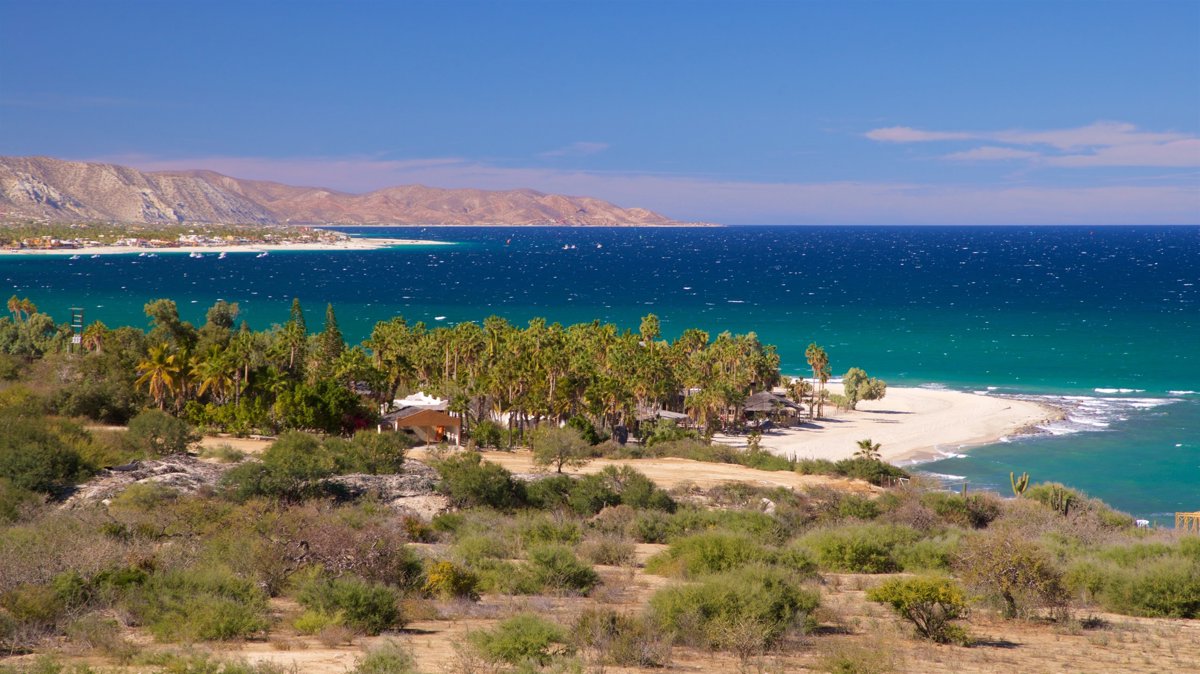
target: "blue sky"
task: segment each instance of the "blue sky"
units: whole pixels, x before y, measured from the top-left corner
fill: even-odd
[[[678,218],[736,223],[1200,223],[1200,1],[795,2],[156,2],[0,0],[0,153],[111,161],[148,169],[209,168],[233,175],[360,192],[401,183],[494,189],[523,187],[606,198],[626,206],[645,206]]]

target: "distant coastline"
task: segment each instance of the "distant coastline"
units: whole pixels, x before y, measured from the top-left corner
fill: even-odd
[[[279,243],[275,244],[264,243],[146,247],[108,245],[70,248],[37,249],[33,248],[19,249],[0,248],[0,256],[66,256],[172,254],[222,254],[319,251],[365,251],[396,247],[426,245],[453,245],[453,242],[411,239],[373,238],[351,238],[341,241]]]

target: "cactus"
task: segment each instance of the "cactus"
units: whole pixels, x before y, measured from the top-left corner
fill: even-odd
[[[962,485],[961,491],[961,495],[964,499],[966,497],[968,488],[968,482],[964,481]]]
[[[1010,471],[1010,481],[1014,495],[1019,498],[1025,491],[1029,483],[1029,477],[1027,472],[1023,472],[1020,478],[1016,478],[1015,473]]]
[[[1054,510],[1065,516],[1069,514],[1069,509],[1074,499],[1073,493],[1060,485],[1055,484],[1051,486],[1048,505]]]

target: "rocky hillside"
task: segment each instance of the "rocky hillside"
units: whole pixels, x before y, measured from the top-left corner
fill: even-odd
[[[299,187],[270,182],[238,179],[208,171],[192,171],[147,173],[118,165],[64,161],[41,157],[0,157],[0,216],[45,218],[53,221],[96,220],[148,223],[358,224],[409,225],[571,225],[580,226],[665,225],[678,224],[664,216],[641,208],[622,208],[598,199],[545,194],[531,190],[491,191],[468,189],[440,189],[412,185],[387,188],[364,194],[352,194],[323,188]]]

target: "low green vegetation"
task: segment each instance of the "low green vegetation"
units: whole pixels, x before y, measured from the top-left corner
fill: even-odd
[[[893,579],[871,589],[866,593],[869,600],[889,605],[901,617],[913,624],[920,637],[939,643],[955,643],[966,644],[969,640],[964,630],[951,622],[967,615],[968,608],[966,595],[954,581],[944,577],[921,576],[913,578]]]

